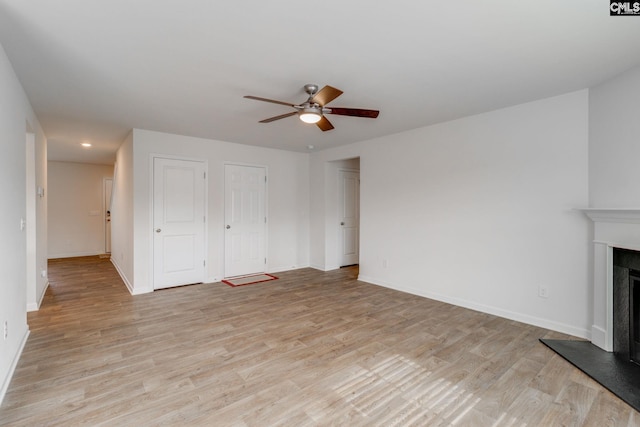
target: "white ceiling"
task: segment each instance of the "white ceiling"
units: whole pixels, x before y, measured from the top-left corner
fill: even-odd
[[[99,163],[114,162],[114,153],[131,127],[304,152],[311,143],[317,150],[381,136],[592,86],[640,63],[640,17],[610,17],[607,0],[460,0],[456,1],[410,0],[377,3],[370,0],[326,0],[315,3],[292,0],[240,0],[232,2],[204,0],[0,0],[0,39],[48,137],[50,159]],[[378,120],[329,115],[335,129],[325,133],[292,117],[265,125],[258,120],[291,111],[288,107],[243,99],[247,94],[297,103],[305,101],[304,83],[329,84],[345,92],[328,106],[380,109]],[[94,144],[91,150],[78,147],[83,140]]]

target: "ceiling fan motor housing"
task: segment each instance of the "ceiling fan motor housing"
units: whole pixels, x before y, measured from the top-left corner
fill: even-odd
[[[319,87],[315,84],[306,84],[304,87],[306,93],[307,93],[311,96],[312,96],[317,93]]]

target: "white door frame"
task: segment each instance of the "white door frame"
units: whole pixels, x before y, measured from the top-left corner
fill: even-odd
[[[264,213],[266,220],[264,231],[264,253],[266,260],[264,268],[264,272],[269,272],[269,257],[268,253],[269,241],[269,213],[268,204],[269,196],[269,169],[267,165],[238,162],[223,162],[223,174],[225,176],[226,166],[239,166],[259,168],[264,168],[266,180],[265,186],[264,203]],[[223,277],[228,277],[226,270],[226,259],[227,255],[226,250],[226,234],[223,229],[222,255],[223,253],[222,265]],[[226,203],[226,182],[223,183],[223,193],[222,198],[223,202],[222,219],[224,228],[226,225],[226,206],[223,205]]]
[[[203,163],[204,169],[206,174],[206,178],[204,184],[204,214],[207,219],[205,224],[204,243],[204,254],[207,261],[204,268],[203,281],[208,277],[209,266],[208,233],[209,224],[208,203],[208,185],[210,177],[208,166],[208,160],[204,159],[156,153],[151,153],[149,156],[149,210],[148,234],[149,238],[149,261],[148,263],[150,282],[149,286],[151,291],[155,291],[154,286],[155,281],[154,260],[154,233],[153,229],[154,219],[154,163],[156,158],[190,161]]]

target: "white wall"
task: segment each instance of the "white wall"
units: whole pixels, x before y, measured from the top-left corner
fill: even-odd
[[[150,203],[151,154],[208,160],[208,225],[207,282],[220,281],[224,276],[224,163],[234,163],[266,166],[268,175],[267,198],[268,223],[267,230],[267,271],[274,272],[308,266],[309,204],[308,154],[303,154],[218,141],[133,129],[134,235],[134,264],[133,281],[134,293],[148,292],[152,290],[152,230]]]
[[[114,167],[114,178],[112,191],[111,224],[112,239],[111,250],[111,261],[119,272],[130,292],[134,292],[133,284],[134,276],[134,235],[133,214],[134,210],[133,185],[133,132],[130,133],[118,150],[116,156],[116,163]]]
[[[48,165],[48,183],[49,187],[48,208],[48,258],[58,258],[97,255],[105,252],[104,178],[113,178],[113,166],[70,162],[50,161]]]
[[[328,188],[322,188],[326,161],[359,156],[361,161],[361,235],[360,276],[362,280],[588,338],[591,324],[588,256],[590,221],[574,208],[585,207],[588,201],[587,174],[588,152],[588,92],[585,90],[555,97],[318,153],[312,155],[312,206],[323,206]],[[311,257],[315,264],[327,248],[326,241],[312,241]],[[538,298],[538,285],[548,286],[549,299]],[[314,216],[311,225],[321,224],[321,218]]]
[[[640,208],[640,190],[638,186],[640,179],[640,168],[637,163],[640,158],[640,121],[639,117],[640,107],[640,67],[636,67],[591,89],[589,97],[589,150],[590,154],[589,171],[590,206],[600,208]]]
[[[27,134],[26,172],[27,222],[27,311],[38,311],[48,285],[47,229],[48,195],[47,166],[47,145],[42,133],[36,134],[32,128],[28,125]],[[42,189],[42,193],[38,194],[37,188]]]
[[[26,136],[28,131],[34,133],[33,155],[37,156],[33,164],[37,177],[30,182],[46,184],[46,173],[43,169],[43,155],[46,163],[46,140],[37,119],[6,55],[4,49],[0,45],[0,119],[0,195],[2,202],[0,213],[0,300],[0,402],[4,396],[18,359],[28,335],[28,328],[26,314],[28,291],[34,299],[40,288],[45,286],[43,280],[38,281],[33,289],[27,290],[27,257],[26,230],[21,230],[20,221],[27,218],[26,181]],[[45,229],[38,230],[35,240],[30,243],[32,252],[35,244],[35,258],[33,264],[38,265],[47,260],[42,258],[42,245],[46,246],[46,222],[42,223],[42,210],[35,214],[36,224],[27,224],[27,228],[38,224]],[[2,335],[4,321],[8,326],[8,335],[6,341]],[[47,209],[42,200],[36,209]]]

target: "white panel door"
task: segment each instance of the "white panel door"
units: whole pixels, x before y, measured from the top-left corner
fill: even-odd
[[[341,252],[340,266],[354,265],[359,263],[359,206],[360,180],[358,171],[353,171],[339,170],[339,179],[340,233]]]
[[[266,192],[266,168],[258,167],[231,165],[225,165],[225,277],[232,277],[265,272],[266,264],[266,251],[265,247],[266,221],[265,196]]]
[[[153,205],[154,289],[203,282],[205,274],[205,167],[203,162],[158,158],[154,158]]]

